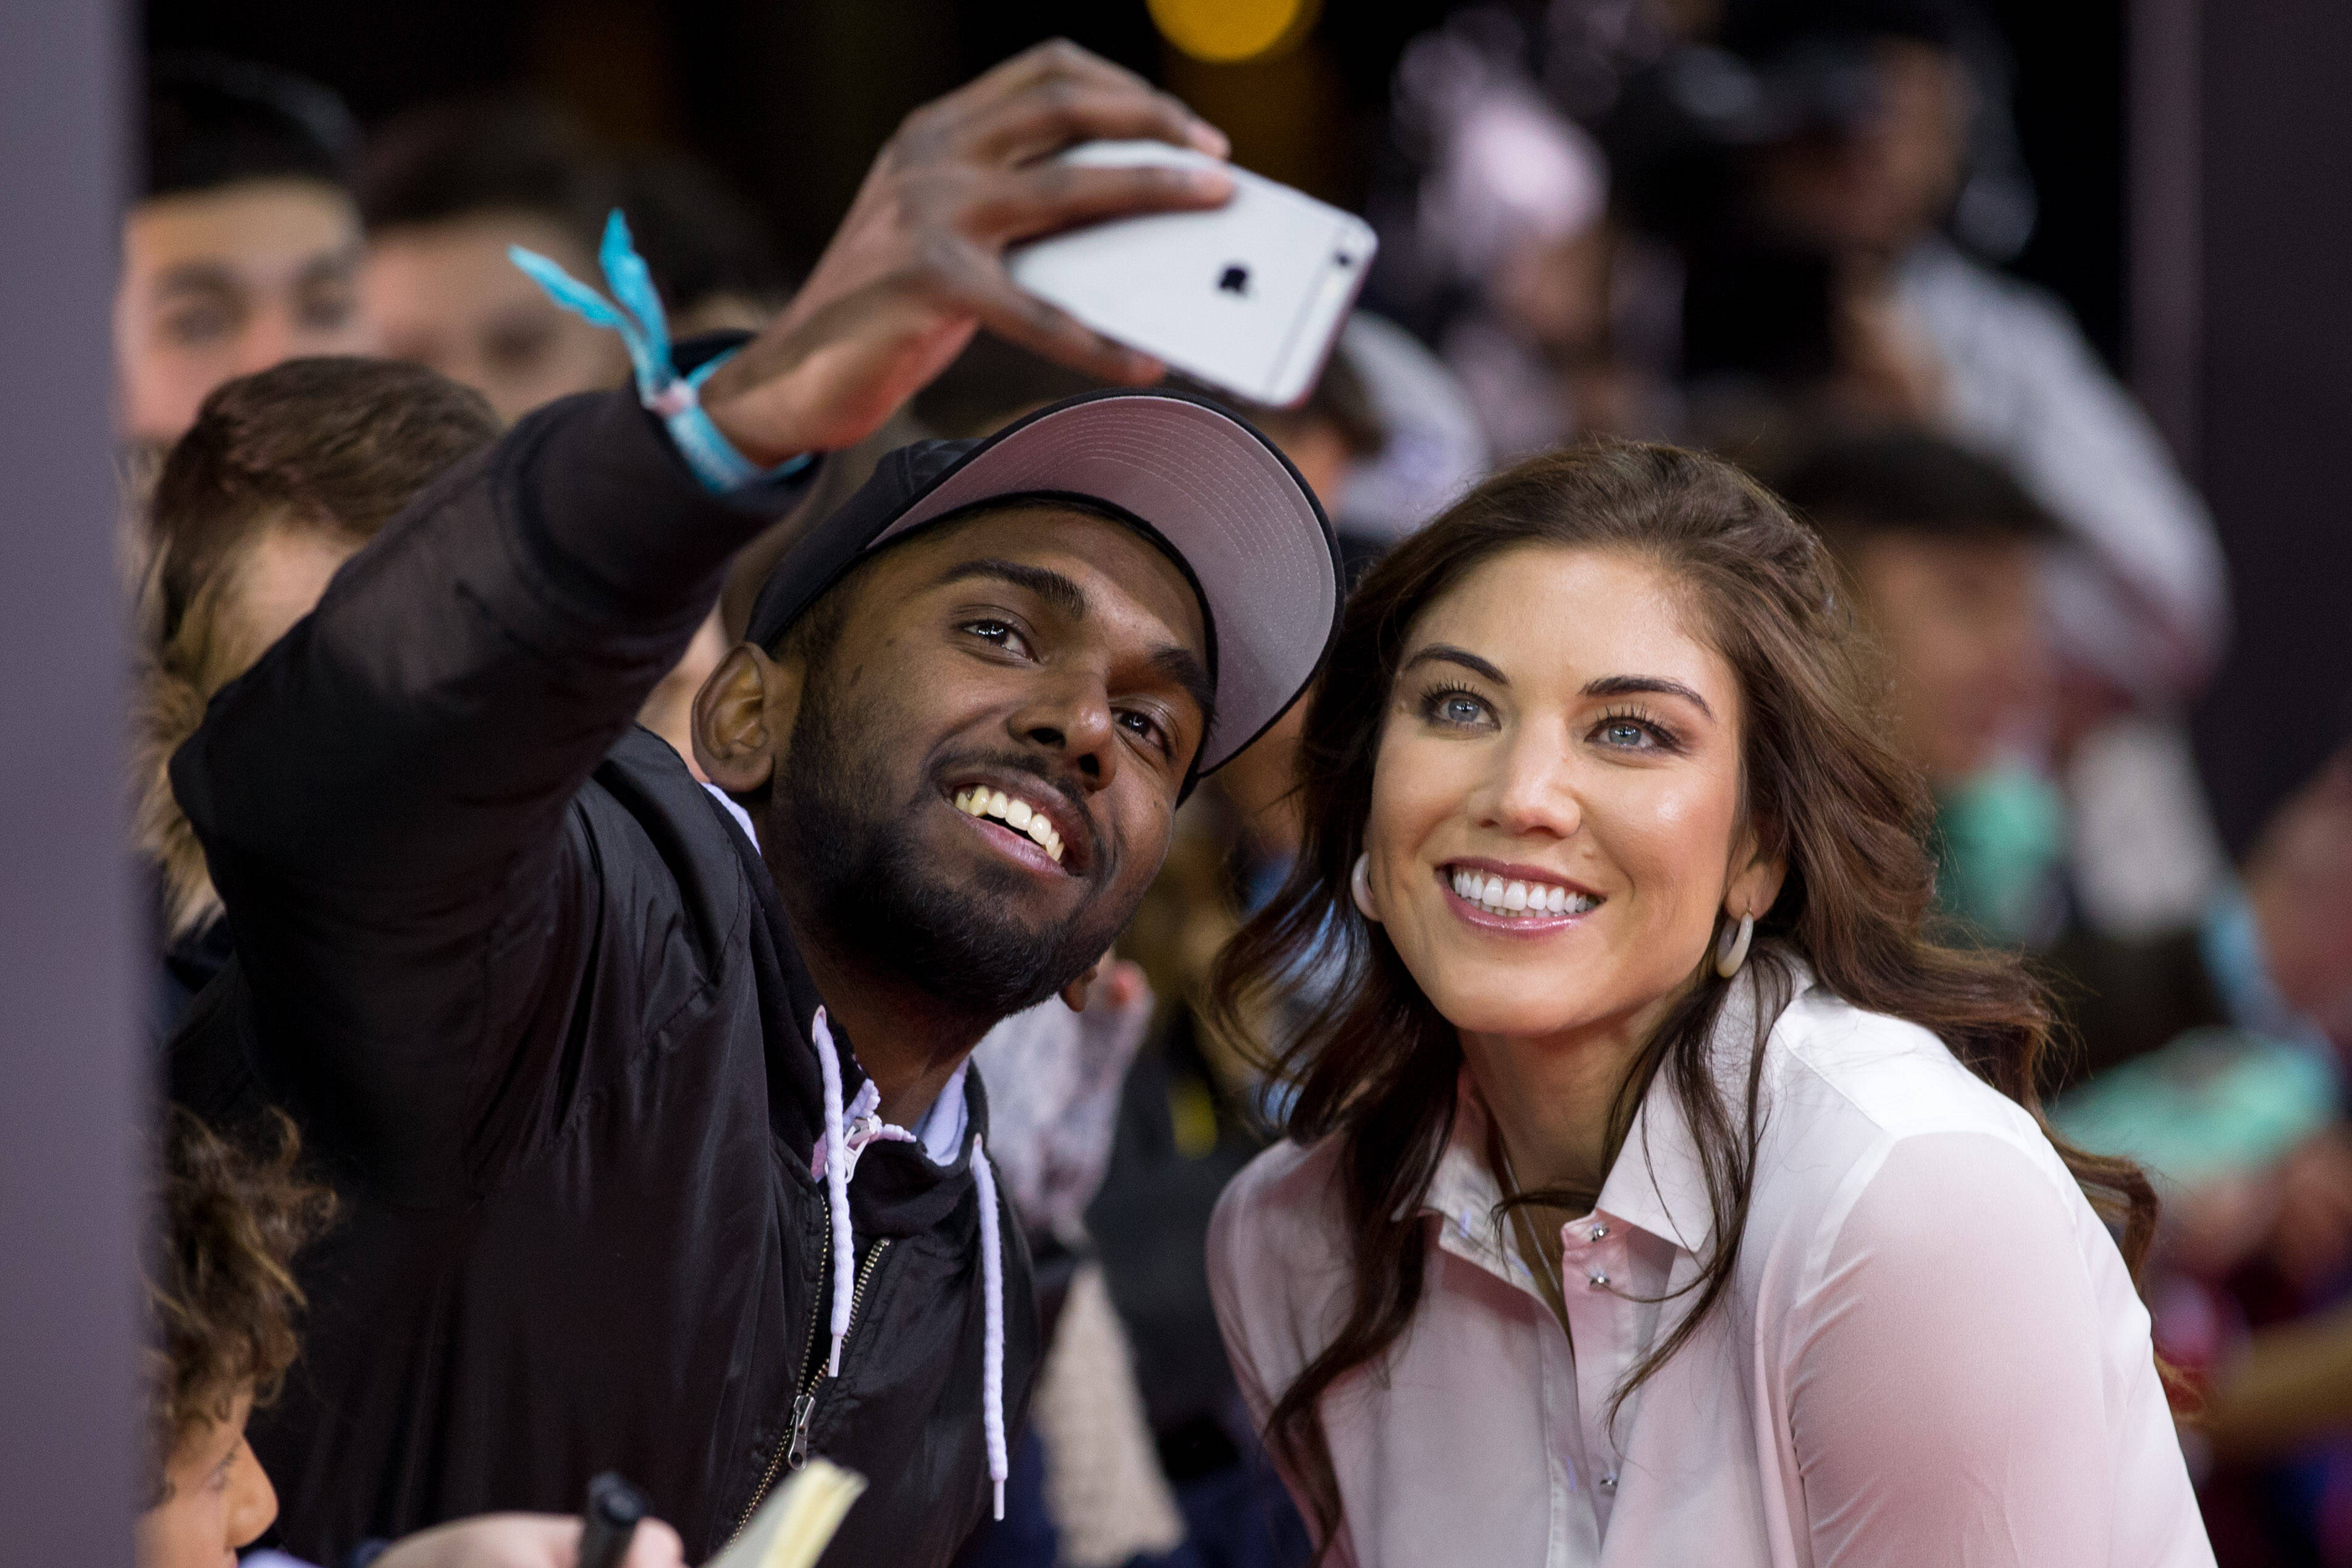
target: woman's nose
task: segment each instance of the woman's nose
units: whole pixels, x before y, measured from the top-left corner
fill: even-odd
[[[226,1516],[227,1546],[240,1550],[259,1537],[278,1517],[278,1502],[272,1483],[247,1442],[241,1439],[229,1479],[229,1495]]]
[[[1521,733],[1497,751],[1495,768],[1473,805],[1480,822],[1513,838],[1533,834],[1566,838],[1574,835],[1581,822],[1581,805],[1566,747],[1557,740],[1538,733]]]

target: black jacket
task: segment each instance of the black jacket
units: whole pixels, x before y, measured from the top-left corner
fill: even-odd
[[[610,392],[559,402],[439,481],[336,578],[319,608],[220,697],[172,765],[175,791],[204,841],[239,957],[195,1005],[171,1051],[172,1096],[232,1125],[270,1102],[290,1110],[346,1201],[342,1219],[300,1267],[311,1300],[303,1359],[253,1439],[281,1495],[288,1547],[328,1562],[355,1542],[493,1508],[576,1511],[590,1477],[610,1468],[637,1482],[698,1561],[722,1546],[777,1469],[830,1311],[826,1199],[809,1169],[824,1104],[808,1025],[818,1001],[761,861],[674,754],[630,718],[714,601],[726,558],[793,498],[781,489],[757,507],[706,496],[632,397]],[[979,1218],[968,1139],[946,1170],[908,1145],[869,1147],[850,1189],[862,1290],[839,1375],[818,1389],[809,1446],[868,1478],[827,1563],[942,1564],[986,1508]],[[1017,1428],[1039,1350],[1028,1260],[1005,1212],[1008,1422]],[[986,1132],[977,1074],[968,1080],[971,1132]]]

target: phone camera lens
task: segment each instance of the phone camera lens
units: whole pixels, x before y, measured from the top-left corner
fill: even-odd
[[[1339,252],[1335,254],[1335,262],[1337,266],[1343,268],[1352,267],[1354,259],[1349,253]]]

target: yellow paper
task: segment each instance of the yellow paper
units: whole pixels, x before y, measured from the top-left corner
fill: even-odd
[[[861,1476],[820,1458],[814,1458],[772,1495],[730,1546],[705,1568],[814,1568],[850,1507],[867,1485]]]

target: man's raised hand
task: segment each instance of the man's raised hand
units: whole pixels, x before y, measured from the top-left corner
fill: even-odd
[[[979,326],[1073,368],[1110,382],[1142,385],[1163,373],[1158,361],[1112,342],[1015,286],[1003,265],[1009,246],[1090,222],[1158,211],[1216,207],[1231,197],[1232,182],[1219,172],[1157,167],[1075,168],[1050,157],[1077,141],[1150,138],[1222,157],[1225,139],[1177,100],[1076,46],[1059,40],[1034,47],[909,116],[883,150],[814,272],[780,319],[708,382],[702,401],[714,423],[751,459],[767,465],[803,452],[839,449],[865,437],[957,356]]]

